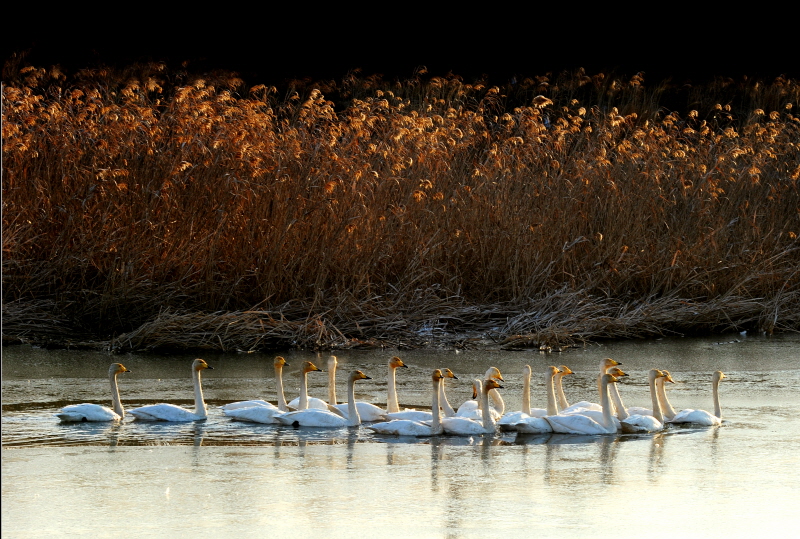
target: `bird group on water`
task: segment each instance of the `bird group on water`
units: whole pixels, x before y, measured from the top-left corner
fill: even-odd
[[[625,407],[617,383],[627,375],[615,359],[607,358],[601,361],[597,381],[599,402],[581,401],[570,405],[563,390],[563,377],[575,374],[566,366],[548,366],[545,371],[546,408],[532,408],[530,391],[533,372],[529,364],[523,367],[522,410],[506,411],[501,393],[503,376],[497,367],[490,367],[481,378],[472,381],[473,398],[453,409],[445,393],[444,379],[459,379],[449,368],[434,369],[431,375],[431,410],[401,409],[397,396],[396,370],[407,367],[400,357],[394,356],[388,361],[387,408],[355,399],[355,382],[372,378],[359,370],[354,370],[347,376],[347,402],[338,404],[336,393],[337,357],[330,356],[327,363],[328,385],[328,400],[309,397],[307,381],[308,373],[322,370],[309,360],[302,363],[299,397],[287,403],[284,393],[283,370],[287,363],[284,357],[278,355],[274,360],[277,395],[277,403],[261,399],[233,402],[220,407],[222,414],[239,421],[290,426],[301,428],[336,428],[362,425],[377,435],[425,437],[442,435],[469,436],[495,433],[499,430],[530,434],[560,433],[582,435],[657,433],[671,424],[689,423],[700,426],[716,426],[722,424],[719,397],[719,383],[725,376],[720,370],[712,374],[713,413],[698,409],[686,409],[676,412],[667,397],[666,384],[675,382],[667,370],[651,369],[647,375],[652,407]],[[140,421],[182,422],[204,420],[209,416],[202,392],[201,372],[211,368],[202,358],[192,361],[192,376],[194,388],[194,411],[172,404],[153,404],[128,410],[127,414]],[[127,413],[120,400],[117,376],[130,371],[119,363],[113,363],[108,370],[113,408],[89,403],[66,406],[56,415],[62,422],[121,421]]]

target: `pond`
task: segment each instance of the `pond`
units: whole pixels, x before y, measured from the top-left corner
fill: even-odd
[[[21,345],[3,348],[2,475],[2,537],[191,537],[201,533],[216,537],[587,537],[707,537],[784,536],[797,527],[800,403],[796,397],[800,376],[800,335],[767,336],[730,335],[701,338],[675,338],[605,343],[559,353],[532,351],[339,351],[338,398],[345,396],[346,371],[360,369],[373,378],[356,383],[356,398],[385,405],[387,398],[387,360],[398,354],[410,368],[397,371],[397,390],[402,407],[430,407],[430,372],[448,366],[459,378],[447,381],[448,400],[455,405],[471,398],[471,382],[491,366],[499,367],[505,380],[502,392],[508,410],[520,410],[523,365],[533,367],[532,406],[544,407],[544,370],[549,365],[567,365],[576,373],[563,380],[569,400],[594,400],[599,361],[608,356],[618,360],[629,375],[619,386],[627,405],[650,405],[646,371],[654,367],[669,370],[677,383],[668,388],[674,407],[712,409],[711,372],[721,370],[727,374],[719,389],[725,423],[720,427],[671,427],[657,434],[592,436],[495,434],[483,436],[410,439],[375,435],[365,428],[308,429],[236,422],[220,414],[219,404],[258,397],[275,401],[274,353],[203,355],[213,370],[204,371],[202,380],[209,416],[204,422],[148,424],[127,416],[122,423],[60,423],[54,415],[64,405],[81,402],[110,403],[107,370],[111,362],[121,362],[132,372],[119,375],[120,394],[126,409],[162,401],[192,407],[191,355],[112,355],[100,352],[43,350]],[[301,363],[309,359],[325,370],[327,355],[287,351],[283,377],[287,399],[298,395]],[[326,398],[326,373],[308,373],[309,394]]]

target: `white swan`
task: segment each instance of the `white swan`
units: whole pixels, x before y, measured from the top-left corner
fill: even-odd
[[[603,409],[602,419],[599,421],[585,415],[577,414],[561,414],[545,417],[554,432],[558,433],[571,434],[594,435],[616,433],[617,427],[611,414],[610,402],[608,390],[608,385],[617,382],[617,378],[610,374],[604,374],[601,378],[601,405]]]
[[[559,370],[554,379],[556,393],[559,409],[565,409],[570,406],[564,392],[562,382],[563,377],[575,373],[567,366],[563,365],[558,368]]]
[[[541,418],[549,414],[553,415],[557,413],[553,388],[553,379],[561,372],[557,368],[552,366],[547,368],[548,376],[545,383],[547,398],[547,409],[541,408],[531,408],[531,366],[526,364],[523,370],[522,410],[515,412],[508,412],[498,420],[497,425],[503,431],[517,431],[521,428],[524,433],[534,433],[553,432],[549,424]]]
[[[684,409],[677,413],[668,423],[690,423],[705,426],[714,426],[721,425],[721,410],[719,398],[719,383],[726,376],[720,371],[716,371],[712,377],[712,391],[714,407],[714,415],[704,410],[694,409]]]
[[[562,409],[559,413],[566,414],[591,410],[602,413],[602,408],[601,404],[595,403],[588,401],[581,401]],[[621,364],[621,363],[611,358],[604,358],[600,363],[600,372],[598,378],[598,396],[602,401],[602,395],[601,382],[602,376],[608,373],[610,369]],[[614,413],[613,404],[612,406],[612,416]]]
[[[460,405],[455,415],[457,417],[464,417],[480,421],[482,418],[482,402],[480,398],[481,390],[473,388],[473,397]],[[489,394],[495,405],[489,408],[495,421],[502,417],[505,408],[505,404],[500,393],[493,389]],[[493,379],[497,381],[504,381],[501,373],[497,367],[491,367],[484,373],[484,380]]]
[[[651,369],[648,374],[648,379],[650,391],[653,414],[634,414],[628,415],[620,401],[618,405],[618,413],[624,413],[627,417],[619,417],[620,421],[620,428],[623,433],[648,433],[661,431],[664,427],[662,414],[658,398],[656,386],[656,380],[665,375],[657,369]]]
[[[108,375],[111,386],[112,405],[113,409],[97,404],[88,403],[69,405],[61,409],[60,413],[54,414],[63,422],[90,422],[119,421],[124,418],[125,412],[120,400],[117,379],[118,374],[127,372],[131,372],[120,363],[114,363],[109,366]]]
[[[224,413],[236,409],[249,408],[255,406],[262,406],[283,412],[289,411],[283,394],[282,373],[283,367],[289,365],[282,356],[276,356],[273,363],[274,367],[275,376],[278,383],[278,404],[277,406],[263,399],[258,399],[229,403],[220,407]]]
[[[515,430],[519,432],[534,433],[553,432],[549,424],[545,421],[540,421],[544,416],[557,414],[556,399],[554,388],[554,381],[561,371],[555,366],[548,367],[546,372],[545,387],[547,395],[547,408],[531,408],[531,397],[530,393],[531,375],[530,364],[523,369],[524,379],[522,394],[522,410],[517,412],[509,412],[505,414],[498,420],[497,425],[502,430],[510,431]]]
[[[338,404],[336,395],[335,384],[335,374],[338,362],[335,356],[331,356],[328,363],[329,373],[329,404],[328,409],[332,412],[339,414],[343,417],[347,417],[349,403]],[[379,407],[371,403],[363,401],[356,401],[356,407],[362,422],[386,421],[386,411]]]
[[[333,412],[326,410],[311,408],[290,412],[276,416],[279,422],[284,425],[299,427],[333,428],[358,426],[361,422],[355,400],[354,384],[356,380],[372,379],[359,370],[354,370],[348,378],[348,403],[347,418]]]
[[[224,409],[223,414],[236,420],[270,424],[279,423],[276,416],[290,411],[285,399],[282,378],[282,369],[287,363],[283,357],[279,356],[274,360],[275,375],[277,387],[277,406],[269,404],[269,406],[258,404],[261,401],[243,401],[256,403],[255,405],[247,407],[246,406]]]
[[[434,419],[434,415],[433,411],[410,409],[407,408],[398,412],[384,414],[386,419],[390,421],[399,420],[404,420],[428,423]],[[458,379],[448,367],[443,369],[439,369],[442,375],[442,379],[438,386],[439,407],[445,417],[450,417],[455,414],[446,397],[444,386],[444,378]]]
[[[450,404],[445,393],[444,379],[449,378],[457,380],[457,376],[448,368],[441,369],[443,377],[438,389],[439,397],[439,405],[444,416],[449,418],[457,414]]]
[[[387,413],[395,413],[400,411],[397,395],[396,384],[396,379],[395,372],[397,368],[408,368],[400,358],[394,355],[388,362],[388,378],[387,389],[388,393],[387,404]]]
[[[493,378],[484,381],[476,380],[481,385],[482,417],[482,421],[477,421],[463,417],[454,416],[442,418],[441,422],[443,429],[446,434],[461,436],[470,436],[490,433],[494,433],[496,429],[496,424],[491,412],[489,404],[489,392],[493,389],[500,389],[503,387]]]
[[[322,372],[322,369],[319,368],[310,361],[304,361],[301,371],[301,379],[300,392],[298,397],[289,402],[288,406],[296,410],[303,410],[309,408],[328,410],[328,403],[321,399],[317,398],[309,397],[307,389],[307,374],[310,372]]]
[[[203,420],[207,419],[207,410],[204,402],[201,384],[201,371],[207,369],[214,369],[201,359],[195,359],[192,364],[192,376],[194,385],[195,407],[195,411],[193,412],[179,406],[165,403],[143,406],[129,411],[128,413],[139,420],[148,421],[158,421],[181,422]]]
[[[664,376],[657,379],[656,382],[656,386],[663,417],[667,422],[676,416],[676,412],[667,397],[665,384],[668,382],[671,383],[676,383],[669,372],[670,371],[662,370]]]
[[[433,384],[432,399],[432,418],[430,424],[422,423],[418,421],[403,419],[397,419],[387,422],[373,424],[366,427],[376,433],[386,435],[423,437],[434,436],[442,434],[443,430],[441,423],[440,402],[440,393],[439,391],[445,377],[440,369],[433,370],[432,379]]]

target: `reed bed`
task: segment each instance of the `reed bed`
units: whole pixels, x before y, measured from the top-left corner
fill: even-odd
[[[729,330],[796,331],[800,326],[800,196],[800,118],[794,116],[800,93],[798,81],[716,80],[695,88],[661,82],[648,88],[641,73],[629,78],[579,72],[530,78],[501,87],[423,73],[403,82],[351,74],[340,81],[294,81],[279,88],[248,84],[231,74],[190,75],[153,64],[118,70],[87,70],[67,76],[56,69],[6,67],[3,106],[3,333],[34,341],[66,344],[80,337],[115,349],[198,348],[217,350],[381,346],[456,346],[556,347],[599,339]]]

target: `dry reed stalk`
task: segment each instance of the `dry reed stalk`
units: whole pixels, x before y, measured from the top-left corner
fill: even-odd
[[[399,85],[355,77],[315,88],[299,82],[282,98],[274,88],[245,88],[236,77],[167,77],[160,66],[145,66],[118,73],[83,72],[66,83],[61,75],[34,68],[11,74],[3,92],[3,250],[4,305],[28,301],[51,301],[54,315],[97,335],[122,334],[125,347],[194,346],[230,349],[260,346],[354,346],[364,343],[418,343],[461,335],[528,335],[544,343],[738,327],[797,330],[800,145],[800,120],[793,115],[800,84],[784,78],[762,86],[714,81],[670,113],[661,102],[684,95],[663,85],[648,88],[640,75],[628,79],[584,72],[538,77],[506,89],[466,83],[456,77],[411,80]],[[262,305],[266,317],[247,314]],[[14,324],[28,316],[17,308]]]

